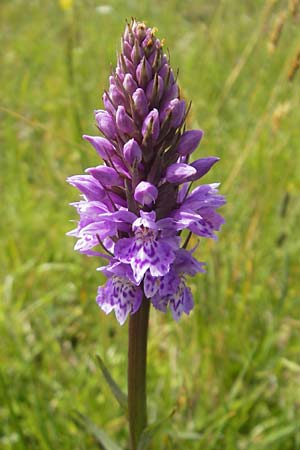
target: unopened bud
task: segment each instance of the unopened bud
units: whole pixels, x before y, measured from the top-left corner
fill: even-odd
[[[145,181],[141,181],[137,186],[134,193],[134,197],[137,202],[143,205],[151,206],[150,205],[156,200],[158,195],[158,191],[156,187],[150,183]]]
[[[123,150],[124,157],[127,162],[131,165],[135,162],[134,161],[140,162],[142,159],[142,152],[137,142],[132,138],[124,145]]]
[[[124,106],[118,106],[118,108],[116,114],[116,120],[117,128],[123,132],[130,136],[134,135],[136,132],[136,128],[134,123],[131,117],[127,114],[125,109]]]
[[[142,126],[142,134],[145,139],[148,139],[150,136],[155,142],[158,138],[159,134],[160,131],[159,116],[157,109],[153,109],[146,117]]]
[[[117,133],[116,126],[112,117],[107,111],[101,110],[96,110],[95,113],[95,117],[99,128],[103,133],[105,136],[111,139],[115,139],[117,135]]]

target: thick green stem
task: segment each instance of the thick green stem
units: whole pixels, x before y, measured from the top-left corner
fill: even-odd
[[[130,316],[129,323],[128,361],[128,410],[131,450],[136,450],[140,436],[147,423],[146,379],[147,349],[148,326],[150,301],[144,297],[140,309],[134,315]]]

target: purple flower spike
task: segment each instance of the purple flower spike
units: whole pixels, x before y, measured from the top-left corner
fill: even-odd
[[[134,197],[136,201],[144,206],[144,205],[151,206],[153,202],[157,199],[158,193],[158,189],[153,185],[151,183],[142,181],[138,185],[135,190]]]
[[[216,238],[224,220],[217,210],[226,203],[224,197],[218,193],[218,183],[201,185],[191,190],[192,183],[205,175],[219,159],[215,157],[204,157],[191,161],[190,156],[197,148],[203,135],[201,130],[186,130],[186,101],[181,98],[177,81],[161,42],[155,35],[155,31],[143,23],[133,20],[126,27],[121,40],[122,49],[118,57],[117,66],[109,78],[109,86],[102,96],[104,108],[95,110],[95,121],[102,136],[83,136],[94,148],[104,163],[86,169],[87,174],[71,176],[67,181],[80,191],[81,199],[73,204],[79,216],[76,228],[67,234],[77,239],[74,249],[85,255],[101,258],[108,264],[100,269],[107,278],[106,284],[98,288],[97,304],[107,314],[113,311],[121,326],[130,314],[135,314],[143,302],[151,302],[154,307],[163,312],[170,311],[176,321],[184,314],[188,315],[193,307],[192,293],[188,285],[188,278],[204,272],[204,263],[198,261],[187,248],[189,242],[183,229],[202,238]]]

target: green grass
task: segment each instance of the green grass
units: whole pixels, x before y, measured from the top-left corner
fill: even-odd
[[[193,102],[188,126],[201,126],[206,134],[197,155],[218,155],[222,159],[205,181],[220,181],[229,202],[223,210],[226,221],[217,243],[201,242],[199,257],[208,263],[208,273],[191,282],[197,304],[192,314],[177,324],[167,315],[151,311],[148,381],[150,420],[166,417],[176,406],[176,411],[164,432],[158,435],[154,448],[178,450],[300,450],[300,235],[299,231],[300,207],[300,108],[299,71],[291,82],[287,75],[300,46],[299,15],[292,17],[285,0],[209,0],[129,1],[107,0],[112,10],[105,15],[95,10],[99,3],[94,0],[73,1],[73,9],[63,10],[57,0],[2,0],[0,7],[1,89],[0,119],[1,163],[1,275],[2,279],[0,317],[1,352],[0,381],[0,448],[6,450],[98,449],[100,444],[71,420],[76,409],[101,427],[125,449],[127,440],[126,422],[103,380],[94,357],[98,352],[122,387],[126,387],[127,326],[119,327],[113,317],[105,317],[94,302],[97,287],[103,280],[95,270],[99,262],[73,252],[73,241],[65,236],[77,214],[67,205],[77,198],[77,193],[65,183],[66,177],[98,162],[96,156],[81,138],[81,134],[95,131],[92,110],[99,107],[126,18],[134,16],[158,27],[160,37],[166,37],[173,67],[180,67],[179,80],[184,96]],[[287,12],[280,38],[272,54],[269,50],[271,33],[282,10]]]

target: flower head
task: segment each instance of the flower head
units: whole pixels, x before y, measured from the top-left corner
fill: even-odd
[[[189,158],[201,141],[203,134],[202,130],[184,130],[187,111],[186,102],[181,98],[177,82],[161,41],[155,35],[155,31],[143,23],[134,20],[126,26],[121,42],[122,47],[115,70],[109,79],[109,88],[103,95],[104,109],[95,110],[96,124],[102,136],[83,136],[94,148],[104,163],[86,170],[87,175],[74,175],[67,181],[81,192],[82,200],[74,204],[80,216],[77,228],[68,234],[78,238],[75,249],[87,254],[106,258],[109,264],[102,269],[108,280],[104,286],[98,289],[97,303],[107,313],[114,311],[119,322],[123,324],[129,314],[134,314],[139,308],[142,301],[151,301],[155,308],[164,311],[169,307],[176,321],[183,313],[189,314],[193,306],[192,292],[186,283],[186,277],[203,271],[203,263],[199,263],[185,248],[189,239],[182,239],[186,229],[200,237],[214,238],[224,220],[215,210],[226,202],[217,192],[218,184],[202,185],[191,190],[191,184],[205,175],[219,159],[215,157],[205,157],[190,163]]]

